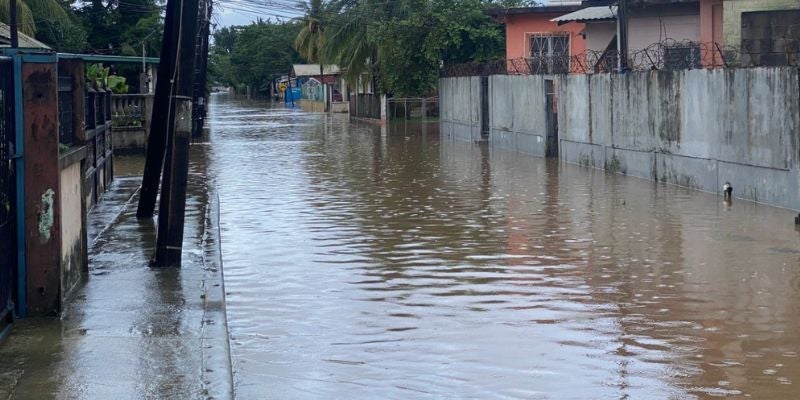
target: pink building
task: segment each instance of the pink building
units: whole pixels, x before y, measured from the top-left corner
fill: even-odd
[[[542,68],[537,72],[552,73],[565,73],[570,71],[571,57],[585,53],[586,43],[583,33],[584,23],[572,23],[560,24],[551,20],[562,15],[572,12],[581,7],[577,6],[553,6],[531,7],[491,10],[487,13],[506,25],[506,57],[511,64],[517,61],[523,61],[529,65],[535,64],[534,68]]]

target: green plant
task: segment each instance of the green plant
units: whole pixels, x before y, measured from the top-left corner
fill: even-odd
[[[103,67],[102,64],[88,64],[86,68],[86,74],[87,84],[96,88],[108,88],[108,81],[110,70],[108,67]]]
[[[128,93],[129,87],[126,83],[126,78],[121,76],[113,75],[109,75],[107,81],[108,79],[108,88],[111,89],[112,93],[117,94],[124,94]]]

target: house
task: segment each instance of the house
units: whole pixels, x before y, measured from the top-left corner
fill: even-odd
[[[499,22],[504,23],[506,28],[506,55],[509,73],[564,73],[571,72],[570,61],[572,57],[583,54],[586,49],[586,41],[583,33],[585,24],[580,22],[560,24],[551,20],[562,15],[576,11],[581,8],[580,2],[573,2],[572,4],[501,9],[491,9],[486,12]]]
[[[19,32],[18,34],[19,46],[21,48],[46,49],[50,49],[50,47],[43,43],[23,33]],[[0,48],[5,47],[10,47],[10,27],[4,23],[0,23]]]
[[[800,0],[700,0],[701,26],[701,41],[705,43],[715,43],[725,50],[729,59],[744,66],[765,66],[800,65]]]
[[[325,112],[347,112],[347,105],[346,98],[342,91],[348,86],[342,77],[341,69],[337,65],[331,64],[323,66],[322,71],[319,64],[294,64],[292,68],[291,77],[296,78],[296,85],[300,87],[303,94],[301,101],[301,108],[312,111]]]
[[[628,0],[628,58],[630,66],[636,69],[648,69],[700,67],[701,53],[697,44],[700,40],[700,9],[698,0]],[[618,51],[618,33],[617,28],[618,2],[613,0],[590,0],[582,2],[584,7],[577,11],[554,18],[553,22],[561,24],[579,22],[585,24],[584,35],[586,39],[587,63],[594,72],[614,70]]]

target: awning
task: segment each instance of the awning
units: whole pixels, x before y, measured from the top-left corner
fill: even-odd
[[[551,19],[551,21],[560,23],[559,25],[571,22],[601,21],[604,20],[615,20],[616,18],[617,6],[597,6],[595,7],[589,7],[555,18]]]

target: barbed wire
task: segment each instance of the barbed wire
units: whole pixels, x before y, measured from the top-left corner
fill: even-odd
[[[762,66],[800,66],[800,44],[787,41],[782,51],[757,51],[744,47],[724,46],[717,43],[696,42],[687,40],[679,41],[668,39],[639,50],[630,51],[628,55],[628,70],[635,71],[658,70],[678,70],[708,68],[746,68]],[[588,50],[578,55],[538,55],[531,57],[461,64],[446,66],[441,71],[442,77],[461,76],[480,76],[498,74],[525,75],[532,74],[601,73],[618,71],[619,52],[613,48],[603,51]]]

